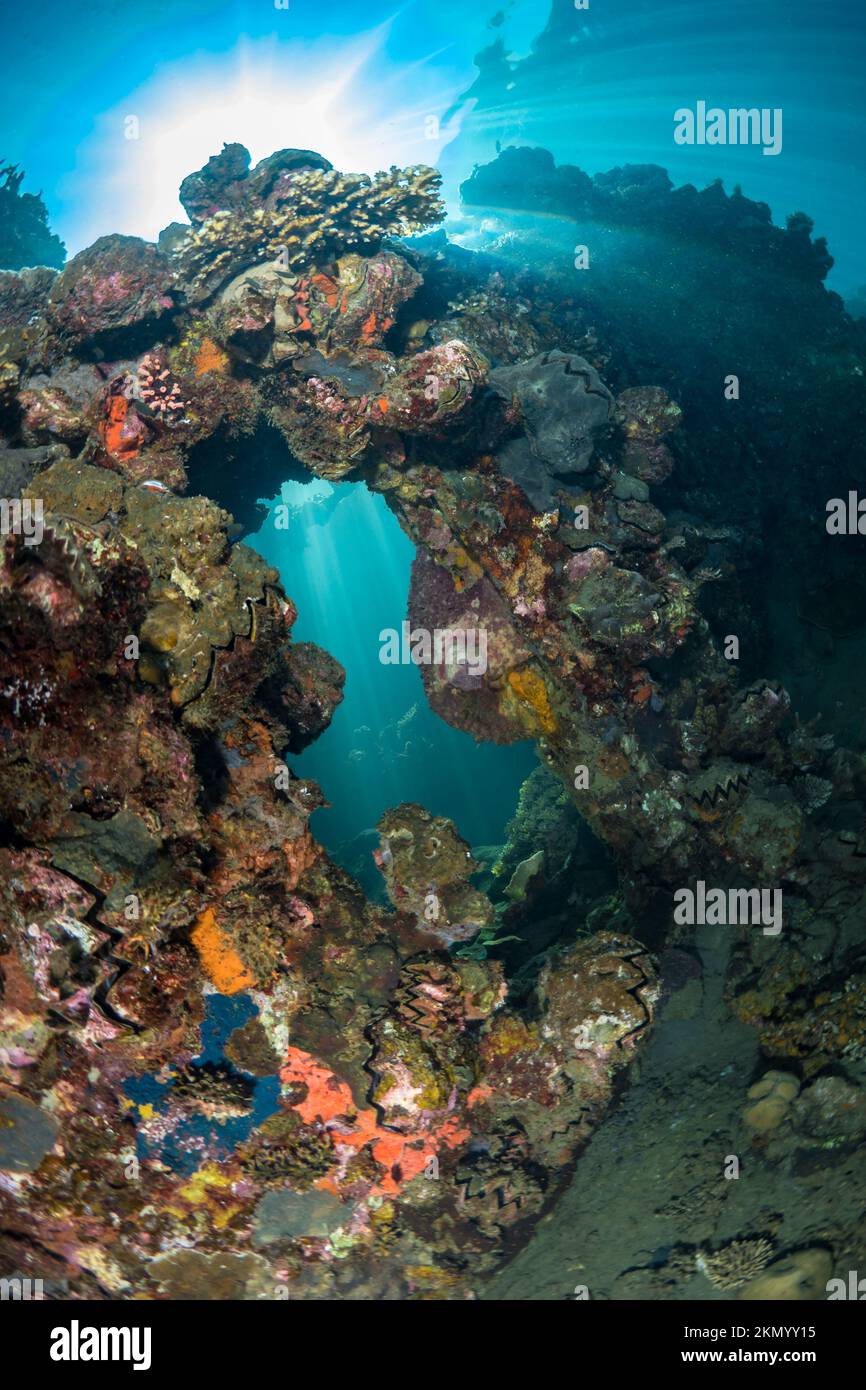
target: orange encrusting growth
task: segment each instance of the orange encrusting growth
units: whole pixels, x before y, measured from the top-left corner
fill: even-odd
[[[321,272],[316,272],[311,277],[312,283],[323,296],[328,307],[332,309],[337,307],[339,299],[339,286],[335,280]]]
[[[216,372],[225,375],[229,369],[229,357],[208,337],[204,337],[195,355],[193,367],[195,376],[198,377],[209,372]]]
[[[98,427],[107,452],[121,460],[134,457],[139,451],[135,439],[129,436],[126,429],[127,416],[129,411],[129,403],[125,397],[119,395],[111,397],[107,419]]]
[[[254,985],[255,980],[223,931],[217,925],[214,910],[208,906],[199,916],[192,934],[192,940],[199,954],[203,969],[220,993],[227,995],[235,994]]]
[[[395,1193],[425,1168],[430,1159],[442,1148],[454,1148],[469,1138],[469,1132],[453,1114],[420,1130],[399,1132],[381,1129],[375,1110],[368,1107],[358,1109],[347,1084],[309,1053],[291,1046],[280,1074],[284,1085],[302,1085],[307,1089],[304,1098],[292,1107],[306,1123],[322,1123],[328,1127],[335,1146],[359,1151],[369,1144],[372,1155],[385,1171],[379,1182],[374,1185],[369,1195],[376,1196]],[[340,1191],[333,1176],[326,1175],[315,1184],[319,1188]]]

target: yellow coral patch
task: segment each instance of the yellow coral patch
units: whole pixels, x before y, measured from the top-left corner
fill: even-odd
[[[194,1173],[186,1184],[179,1189],[179,1196],[185,1201],[193,1205],[198,1205],[208,1200],[211,1191],[231,1188],[233,1179],[222,1172],[214,1165],[205,1165]]]
[[[216,1229],[224,1229],[243,1207],[238,1203],[226,1203],[223,1194],[233,1186],[234,1178],[227,1175],[214,1165],[208,1164],[195,1172],[187,1182],[177,1190],[177,1197],[187,1205],[168,1204],[165,1209],[167,1213],[181,1220],[189,1219],[189,1207],[206,1209],[206,1213],[197,1213],[195,1219],[199,1224],[203,1218]]]
[[[491,1033],[486,1042],[486,1049],[491,1055],[505,1057],[519,1053],[524,1054],[539,1047],[539,1041],[536,1031],[518,1018],[505,1016]]]
[[[520,703],[531,710],[542,732],[546,734],[554,733],[556,725],[544,682],[536,672],[528,668],[509,672],[508,683]]]

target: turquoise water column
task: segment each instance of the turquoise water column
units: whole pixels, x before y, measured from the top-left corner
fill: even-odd
[[[435,814],[450,816],[473,846],[501,843],[522,782],[537,762],[530,742],[506,747],[476,743],[471,737],[449,727],[429,709],[417,666],[382,664],[379,635],[386,628],[399,630],[406,615],[413,546],[382,499],[360,483],[331,484],[315,479],[308,484],[286,483],[258,533],[247,541],[279,569],[284,586],[299,610],[293,639],[317,642],[338,659],[346,670],[345,697],[329,729],[301,755],[288,760],[295,773],[316,779],[333,806],[315,813],[312,829],[336,859],[373,890],[381,883],[370,854],[378,842],[373,828],[384,809],[404,801],[419,801]],[[277,515],[281,501],[288,509]]]

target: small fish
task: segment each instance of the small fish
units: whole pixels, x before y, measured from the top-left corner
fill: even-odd
[[[149,491],[160,493],[169,494],[171,490],[164,484],[160,481],[155,479],[150,479],[143,481],[140,485],[141,488]]]

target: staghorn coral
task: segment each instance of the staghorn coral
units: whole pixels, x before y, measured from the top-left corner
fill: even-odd
[[[395,167],[372,178],[362,175],[343,175],[334,170],[300,169],[282,185],[278,208],[256,207],[217,211],[191,232],[174,253],[180,272],[194,293],[203,294],[243,266],[279,258],[286,268],[310,267],[333,260],[338,254],[375,247],[386,235],[409,235],[440,220],[444,213],[438,194],[440,176],[432,169],[420,165],[401,170]]]

